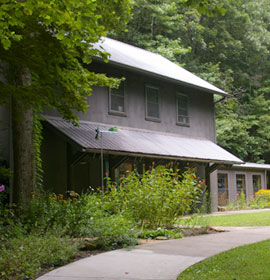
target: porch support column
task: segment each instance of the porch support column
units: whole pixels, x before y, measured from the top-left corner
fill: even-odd
[[[207,194],[208,192],[207,198],[209,202],[207,212],[217,212],[218,210],[218,195],[217,176],[217,169],[221,169],[223,165],[221,164],[214,163],[214,164],[209,163],[206,167],[206,176]]]

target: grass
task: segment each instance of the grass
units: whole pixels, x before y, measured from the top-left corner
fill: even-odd
[[[270,279],[270,241],[265,241],[249,245],[239,247],[222,253],[218,255],[214,256],[192,266],[179,275],[178,280],[217,280],[261,280]]]
[[[270,226],[270,211],[262,211],[264,212],[243,213],[227,215],[211,216],[205,216],[197,217],[196,220],[196,224],[199,225],[221,226]],[[189,219],[185,220],[181,219],[177,221],[180,224],[187,224],[189,221]]]

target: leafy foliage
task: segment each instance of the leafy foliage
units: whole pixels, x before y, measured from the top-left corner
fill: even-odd
[[[92,85],[109,86],[117,85],[117,81],[104,75],[91,72],[84,67],[83,63],[89,64],[93,56],[98,55],[106,59],[107,55],[93,46],[107,31],[116,30],[122,30],[129,18],[130,4],[129,0],[109,1],[96,1],[92,0],[74,1],[42,1],[38,0],[22,1],[2,1],[0,8],[0,15],[2,19],[0,26],[0,51],[1,61],[5,66],[2,71],[7,80],[0,84],[1,97],[0,102],[8,102],[11,96],[22,102],[26,106],[31,105],[39,109],[45,106],[56,108],[66,119],[77,119],[72,109],[84,112],[87,108],[86,97],[90,94]],[[30,71],[32,79],[31,85],[26,87],[16,85],[16,80],[26,68]]]
[[[13,238],[20,237],[29,232],[42,235],[48,232],[52,232],[61,237],[67,236],[74,237],[92,237],[97,238],[97,243],[99,247],[110,248],[114,248],[120,245],[127,246],[136,243],[134,227],[134,222],[121,214],[112,215],[104,212],[101,198],[93,194],[85,194],[79,195],[74,192],[69,192],[69,197],[65,197],[61,194],[57,195],[40,192],[33,195],[33,197],[28,206],[24,206],[23,210],[15,207],[2,209],[0,215],[0,242]]]
[[[0,55],[1,59],[0,64],[0,104],[7,104],[11,107],[14,156],[14,199],[16,203],[27,203],[30,199],[30,194],[35,188],[35,181],[41,181],[35,177],[35,170],[40,176],[39,143],[38,127],[34,120],[34,114],[49,109],[56,109],[66,119],[76,124],[78,119],[77,111],[85,112],[88,107],[87,98],[91,93],[92,87],[96,85],[114,87],[119,84],[119,79],[110,78],[105,75],[92,72],[87,67],[92,61],[93,56],[98,56],[106,60],[109,55],[95,45],[107,31],[118,31],[122,30],[130,17],[131,2],[127,0],[104,1],[100,0],[77,0],[73,1],[67,0],[56,1],[46,0],[13,0],[9,1],[3,0],[0,5]],[[25,164],[25,168],[21,169],[22,164]]]
[[[201,198],[202,190],[204,186],[204,181],[197,182],[195,174],[192,170],[187,171],[181,175],[171,169],[162,168],[158,168],[145,172],[142,176],[138,176],[134,171],[128,178],[123,178],[121,184],[117,187],[109,182],[107,186],[111,191],[104,198],[106,210],[112,213],[126,213],[139,224],[143,229],[145,226],[150,228],[171,225],[177,217],[185,214],[192,210]]]
[[[269,131],[269,69],[270,31],[268,27],[270,7],[266,0],[241,0],[231,1],[227,0],[201,1],[174,1],[168,0],[164,1],[136,0],[133,9],[134,18],[128,23],[128,32],[124,34],[113,34],[116,38],[161,54],[233,95],[233,100],[226,100],[216,105],[217,117],[217,139],[219,144],[245,161],[264,162],[270,162]]]
[[[83,194],[79,196],[76,192],[69,192],[69,197],[65,197],[61,194],[55,195],[41,193],[35,194],[28,207],[23,212],[19,221],[24,225],[24,230],[34,232],[45,233],[51,230],[58,233],[60,236],[83,237],[96,237],[98,238],[97,242],[99,246],[107,248],[114,248],[120,245],[127,245],[134,244],[135,240],[135,233],[133,229],[134,224],[121,214],[111,215],[104,212],[101,198],[93,194]]]
[[[49,232],[48,234],[41,236],[33,234],[19,237],[21,238],[10,239],[8,243],[0,245],[1,252],[0,257],[0,276],[2,280],[19,279],[34,279],[40,270],[41,267],[52,266],[59,266],[72,259],[78,251],[79,243],[73,242],[69,240],[60,238]]]
[[[158,228],[155,230],[146,230],[138,233],[138,237],[144,239],[157,239],[157,237],[164,237],[172,239],[182,238],[184,236],[183,233],[179,232],[179,230],[175,229],[174,230],[170,230],[165,228]]]

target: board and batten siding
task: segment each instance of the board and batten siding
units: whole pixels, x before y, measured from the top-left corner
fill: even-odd
[[[126,116],[113,115],[109,113],[109,106],[108,89],[105,87],[94,87],[92,95],[88,98],[89,106],[88,111],[84,114],[78,114],[82,120],[119,126],[143,129],[177,134],[193,138],[208,139],[216,143],[215,121],[213,95],[210,93],[203,92],[196,89],[182,86],[163,80],[124,70],[116,70],[106,66],[104,70],[111,76],[125,77]],[[160,96],[160,122],[146,120],[145,105],[145,85],[151,85],[159,88]],[[177,93],[187,94],[188,101],[189,126],[182,126],[177,124],[177,110],[176,103]]]
[[[263,189],[267,189],[267,187],[266,174],[264,170],[259,170],[253,169],[255,170],[239,169],[231,169],[229,170],[223,169],[217,171],[217,174],[227,174],[228,178],[228,196],[229,202],[234,202],[237,198],[237,188],[236,179],[237,175],[244,175],[245,177],[245,187],[246,195],[247,199],[250,199],[254,197],[253,184],[253,175],[257,175],[261,176],[261,188]],[[217,200],[217,196],[215,199]]]

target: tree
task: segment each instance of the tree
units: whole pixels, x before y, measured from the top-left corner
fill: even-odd
[[[34,142],[35,114],[45,108],[56,108],[65,119],[76,122],[77,118],[73,110],[84,111],[88,108],[86,99],[91,93],[92,85],[109,86],[116,86],[118,81],[101,74],[97,74],[89,71],[84,65],[91,63],[93,55],[98,55],[106,59],[107,55],[92,46],[108,31],[116,30],[120,31],[124,28],[130,16],[131,4],[129,0],[61,0],[57,1],[49,0],[2,0],[0,6],[0,51],[1,71],[5,79],[0,85],[0,104],[9,104],[12,114],[14,161],[14,187],[15,201],[25,202],[29,200],[35,185],[35,155]]]
[[[216,106],[217,116],[217,139],[219,144],[244,160],[255,161],[265,161],[270,162],[270,148],[267,142],[269,138],[268,126],[269,120],[268,104],[270,88],[270,62],[269,58],[270,46],[270,34],[269,21],[270,7],[267,0],[237,0],[233,1],[227,0],[166,0],[162,1],[156,0],[136,0],[133,10],[134,15],[133,20],[129,22],[127,34],[116,37],[131,43],[161,54],[215,85],[234,95],[234,99],[220,103]]]

